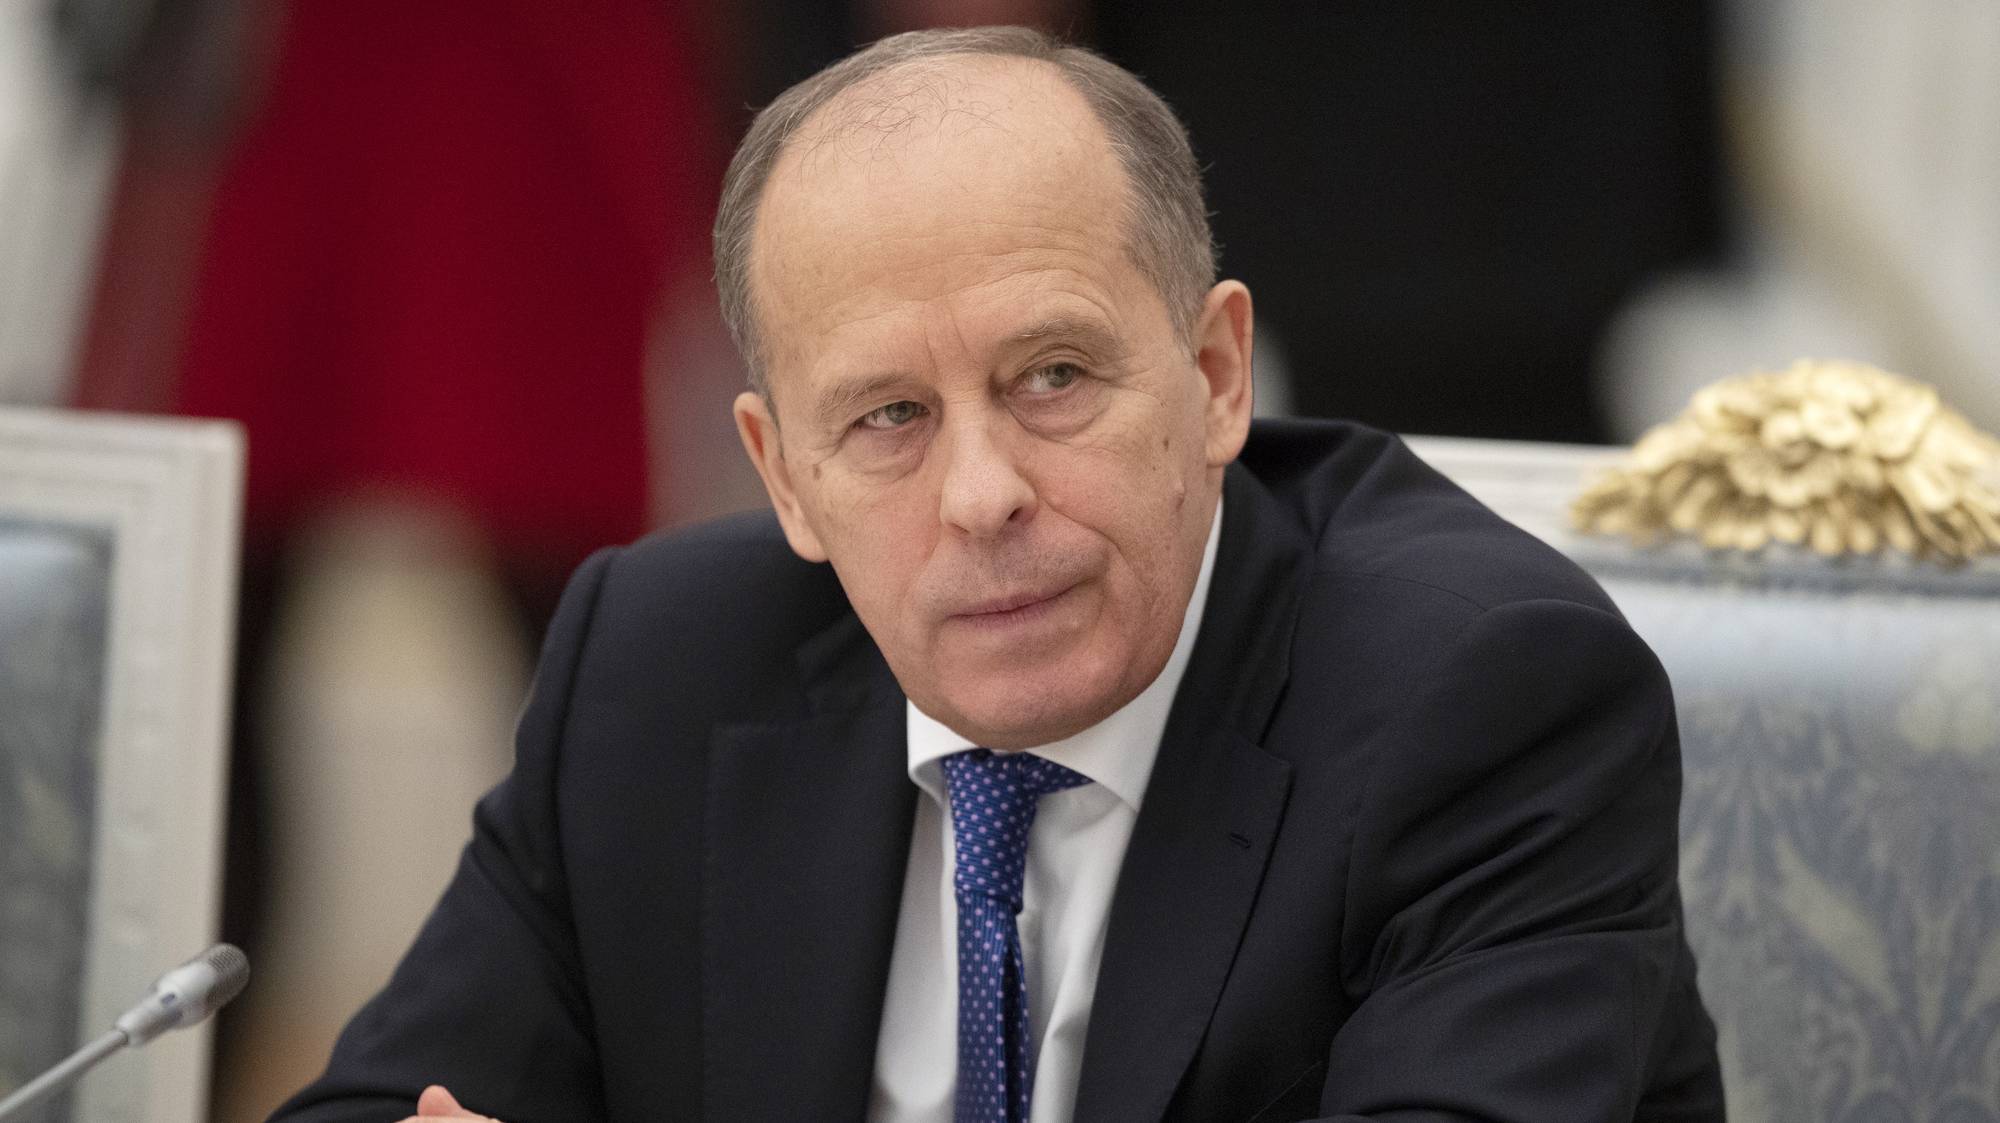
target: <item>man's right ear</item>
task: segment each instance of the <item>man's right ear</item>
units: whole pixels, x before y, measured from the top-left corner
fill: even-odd
[[[733,411],[739,434],[746,452],[760,476],[791,547],[801,558],[811,562],[824,562],[829,557],[804,513],[783,450],[777,423],[769,399],[755,391],[745,391],[735,399]]]

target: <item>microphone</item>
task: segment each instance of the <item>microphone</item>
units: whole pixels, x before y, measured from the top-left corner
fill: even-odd
[[[115,1026],[131,1047],[142,1046],[169,1029],[188,1027],[197,1024],[238,995],[247,984],[249,971],[246,955],[231,944],[217,944],[193,959],[165,973],[153,984],[152,993],[117,1019]]]
[[[224,942],[160,976],[146,997],[115,1020],[115,1027],[0,1102],[0,1121],[5,1121],[74,1082],[101,1061],[122,1048],[143,1046],[167,1030],[195,1025],[237,996],[249,981],[248,958],[237,948]]]

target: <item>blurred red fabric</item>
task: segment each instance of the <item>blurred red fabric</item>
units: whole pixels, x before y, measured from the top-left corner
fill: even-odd
[[[645,528],[647,471],[643,370],[648,330],[667,281],[704,266],[718,163],[685,19],[659,0],[598,0],[578,7],[534,0],[307,0],[287,7],[270,87],[220,171],[190,303],[172,409],[183,414],[239,418],[249,429],[248,517],[252,536],[280,533],[316,505],[360,489],[391,488],[449,501],[475,516],[504,551],[558,564]]]

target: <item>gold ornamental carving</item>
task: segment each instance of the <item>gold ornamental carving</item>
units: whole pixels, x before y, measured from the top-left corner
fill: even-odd
[[[1571,506],[1572,523],[1585,532],[1624,536],[1646,546],[1677,537],[1695,538],[1710,549],[1757,552],[1774,542],[1809,547],[1821,555],[1874,554],[1886,545],[1915,557],[1956,563],[2000,549],[2000,442],[1940,403],[1935,389],[1858,362],[1801,360],[1782,372],[1760,372],[1725,379],[1698,392],[1682,415],[1645,433],[1624,463],[1596,478]]]

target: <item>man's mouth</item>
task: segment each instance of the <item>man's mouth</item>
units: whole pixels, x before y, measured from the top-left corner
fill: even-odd
[[[1045,590],[1014,592],[986,599],[953,614],[953,618],[971,623],[1002,625],[1031,619],[1048,611],[1076,586],[1072,584]]]

